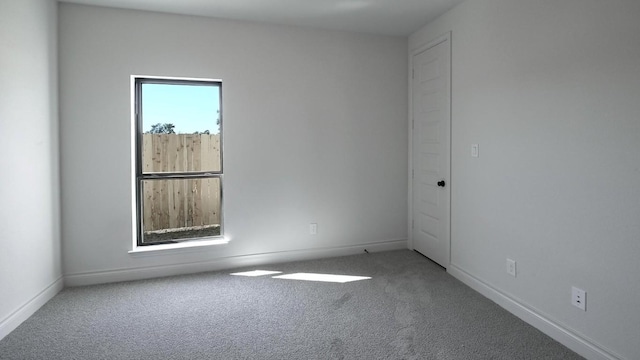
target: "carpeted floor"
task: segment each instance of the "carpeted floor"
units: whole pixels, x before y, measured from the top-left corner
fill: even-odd
[[[132,282],[65,289],[13,332],[0,341],[0,359],[333,359],[581,359],[581,357],[499,307],[450,276],[441,268],[415,252],[404,250],[267,266]],[[282,271],[286,274],[301,272],[368,276],[372,279],[345,283],[331,283],[276,279],[271,276],[255,277],[230,276],[232,272],[257,269]]]

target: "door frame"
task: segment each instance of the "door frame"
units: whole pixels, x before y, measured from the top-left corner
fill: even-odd
[[[451,31],[450,31],[420,46],[410,50],[408,73],[409,85],[409,100],[408,129],[409,147],[408,151],[409,155],[408,164],[408,214],[409,214],[407,227],[408,229],[408,246],[410,250],[415,250],[413,235],[414,209],[413,198],[413,175],[414,171],[413,164],[413,109],[414,67],[413,60],[416,55],[440,44],[444,42],[448,42],[448,50],[450,54],[449,60],[450,69],[449,120],[449,126],[452,127],[452,87],[453,89],[452,76],[453,71],[452,64],[452,60]],[[451,217],[452,211],[451,196],[452,192],[450,189],[449,194],[449,223],[446,225],[449,227],[447,243],[448,243],[448,254],[447,265],[451,265]],[[453,183],[451,175],[453,132],[450,130],[449,155],[449,162],[448,187]]]

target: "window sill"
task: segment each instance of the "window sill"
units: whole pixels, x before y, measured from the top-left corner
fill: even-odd
[[[134,255],[141,255],[148,254],[146,255],[173,253],[187,251],[191,249],[196,250],[201,250],[198,248],[204,247],[228,244],[228,240],[222,237],[213,239],[201,240],[187,241],[179,243],[143,246],[136,246],[127,253]]]

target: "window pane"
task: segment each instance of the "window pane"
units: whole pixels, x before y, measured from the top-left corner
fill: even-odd
[[[208,171],[221,172],[220,129],[220,87],[216,85],[187,85],[144,83],[142,87],[142,173],[159,172],[201,172]]]
[[[216,236],[220,235],[221,213],[221,190],[219,178],[203,178],[201,179],[155,179],[142,181],[142,213],[143,235],[142,243],[163,242],[175,240]]]

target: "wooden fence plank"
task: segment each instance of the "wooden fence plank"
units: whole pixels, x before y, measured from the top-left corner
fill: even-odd
[[[209,152],[210,155],[213,160],[212,162],[214,171],[221,171],[221,150],[220,137],[216,135],[213,135],[210,142],[211,146]]]

